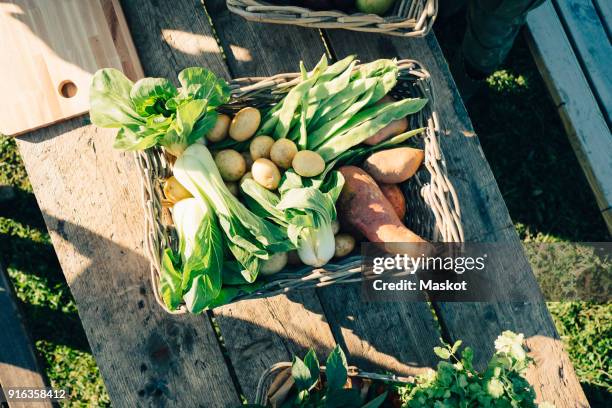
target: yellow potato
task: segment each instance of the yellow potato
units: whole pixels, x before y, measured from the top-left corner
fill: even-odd
[[[256,160],[260,158],[270,158],[270,151],[275,141],[272,137],[268,136],[256,136],[251,142],[249,149],[252,160]]]
[[[234,117],[231,122],[229,129],[229,136],[236,141],[245,141],[252,137],[258,129],[261,119],[261,115],[258,109],[247,107],[240,110]]]
[[[206,135],[206,139],[213,143],[218,142],[223,140],[227,137],[231,119],[228,115],[223,114],[219,114],[212,130]]]
[[[246,164],[245,160],[241,154],[234,150],[226,149],[218,152],[215,158],[215,163],[224,181],[237,181],[243,176],[246,171]]]
[[[352,252],[355,247],[355,239],[350,235],[345,233],[341,233],[335,236],[335,252],[334,256],[338,258],[343,257],[347,255]]]
[[[254,180],[261,185],[269,190],[273,190],[277,188],[279,184],[281,176],[279,171],[275,164],[271,161],[264,158],[260,158],[254,162],[251,170]]]
[[[193,197],[191,194],[173,175],[164,182],[163,191],[165,198],[173,203],[175,203],[185,198]]]
[[[270,151],[270,157],[273,162],[278,166],[284,169],[287,169],[291,167],[292,160],[298,151],[297,147],[294,142],[288,139],[284,138],[276,141],[273,145]]]
[[[292,166],[295,171],[301,176],[306,177],[312,177],[316,176],[320,174],[324,171],[325,167],[325,163],[322,157],[317,153],[312,151],[306,150],[302,150],[297,153],[294,157],[292,161]]]
[[[261,264],[260,273],[265,276],[268,276],[280,272],[287,264],[288,260],[288,256],[286,252],[279,252],[281,253],[276,253],[271,256],[268,260],[264,260]]]

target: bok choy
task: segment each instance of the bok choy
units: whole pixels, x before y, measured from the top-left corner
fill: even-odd
[[[286,230],[259,217],[245,207],[228,189],[222,179],[211,154],[205,146],[199,144],[195,144],[188,147],[174,165],[174,176],[195,198],[213,208],[225,237],[225,241],[230,250],[242,268],[240,272],[245,283],[253,283],[257,277],[262,260],[267,260],[273,253],[284,252],[293,249],[293,245],[287,239]]]
[[[193,313],[198,313],[204,310],[219,296],[221,289],[221,274],[223,263],[223,237],[212,209],[206,202],[192,198],[187,198],[176,203],[173,208],[173,219],[179,240],[178,256],[170,248],[166,249],[162,261],[162,273],[160,279],[160,291],[164,302],[168,308],[175,309],[183,300],[188,310]]]
[[[333,257],[335,249],[335,240],[331,223],[336,220],[336,214],[335,203],[342,189],[344,182],[342,175],[337,171],[332,171],[325,179],[325,175],[320,179],[308,179],[302,178],[292,171],[287,171],[283,184],[278,190],[282,193],[280,197],[262,187],[254,181],[248,179],[243,181],[241,188],[246,195],[249,206],[258,214],[274,221],[287,229],[287,235],[290,241],[296,246],[299,257],[304,264],[316,267],[320,267],[324,265]]]

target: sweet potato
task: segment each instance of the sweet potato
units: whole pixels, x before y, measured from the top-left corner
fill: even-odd
[[[394,184],[382,184],[382,182],[379,186],[383,194],[387,199],[393,207],[395,212],[400,220],[404,219],[406,211],[406,203],[405,198],[401,190],[398,185]]]
[[[370,242],[395,243],[422,243],[427,242],[403,225],[395,212],[393,207],[384,195],[374,180],[363,170],[354,166],[344,166],[339,169],[345,179],[345,183],[338,201],[338,212],[341,218],[342,222],[352,226],[363,234]]]
[[[406,118],[404,118],[393,121],[373,135],[364,141],[363,143],[367,145],[375,145],[394,136],[400,135],[406,131],[408,127],[408,122]]]
[[[401,183],[414,175],[422,163],[424,158],[424,154],[423,150],[406,147],[399,147],[374,153],[364,161],[364,169],[377,181],[381,183],[392,184]]]

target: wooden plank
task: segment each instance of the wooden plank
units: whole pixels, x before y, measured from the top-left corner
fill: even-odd
[[[0,403],[2,399],[2,389],[6,395],[8,388],[18,388],[22,387],[41,388],[48,386],[45,376],[39,365],[31,342],[8,278],[1,264],[0,267],[0,322],[2,322],[2,336],[0,336]],[[9,408],[24,408],[32,403],[20,402],[10,402]],[[37,402],[37,406],[46,407],[53,407],[52,403],[48,398],[43,401]]]
[[[592,86],[591,88],[597,99],[608,125],[612,127],[612,44],[598,13],[591,0],[565,0],[561,1],[555,0],[554,5],[573,46],[574,52],[577,56],[588,79]]]
[[[437,99],[436,108],[441,118],[446,136],[441,139],[441,148],[445,155],[449,175],[458,193],[467,242],[503,242],[510,249],[505,257],[498,256],[499,266],[490,267],[486,270],[498,282],[515,282],[530,290],[538,288],[492,173],[485,158],[468,116],[434,35],[430,34],[424,39],[405,41],[390,37],[330,30],[326,33],[333,53],[339,57],[358,52],[361,57],[368,60],[383,57],[413,58],[423,63],[431,74]],[[476,303],[439,303],[434,305],[441,325],[448,340],[462,339],[479,352],[477,362],[481,367],[493,352],[493,341],[501,331],[509,329],[525,333],[528,344],[537,362],[530,370],[528,376],[537,391],[539,399],[553,402],[558,407],[588,406],[586,399],[556,332],[554,325],[543,302],[519,305]]]
[[[612,37],[612,3],[608,0],[592,0],[595,6],[599,15],[603,25],[609,38]]]
[[[118,0],[48,1],[14,0],[0,3],[0,35],[5,41],[0,42],[0,76],[11,79],[0,84],[0,94],[14,96],[0,101],[0,133],[14,135],[45,126],[87,112],[89,108],[89,85],[94,72],[101,67],[114,67],[122,70],[132,79],[141,78],[142,72]]]
[[[228,353],[242,390],[248,398],[254,396],[259,376],[270,366],[281,361],[291,361],[293,354],[302,355],[312,346],[322,359],[335,344],[332,334],[314,290],[310,290],[271,298],[245,301],[215,309],[214,314],[220,326]],[[232,77],[259,76],[269,76],[279,72],[291,71],[296,68],[292,62],[299,59],[300,41],[304,35],[311,41],[311,47],[302,54],[309,62],[318,60],[323,52],[322,42],[315,31],[249,23],[227,11],[224,1],[205,3],[209,10],[226,56]],[[283,58],[278,56],[278,50],[273,45],[274,39],[283,36]]]
[[[414,374],[433,364],[435,360],[432,350],[439,337],[432,315],[427,304],[411,303],[389,305],[384,303],[374,304],[363,303],[360,294],[360,288],[358,284],[349,287],[341,286],[318,291],[319,295],[317,300],[314,290],[292,294],[290,298],[304,304],[306,308],[319,319],[323,319],[322,310],[333,331],[336,341],[344,347],[352,364],[356,364],[365,369],[389,370],[404,375]],[[283,72],[298,72],[298,62],[303,59],[308,67],[312,67],[326,51],[318,31],[288,26],[267,25],[248,22],[228,11],[223,0],[206,1],[207,9],[211,16],[232,72],[236,76],[272,75]],[[296,349],[294,342],[321,344],[328,348],[328,330],[307,324],[309,317],[305,316],[299,305],[290,303],[283,316],[284,326],[300,336],[283,340],[290,345],[286,348],[292,352]],[[237,370],[240,364],[251,364],[249,359],[241,363],[245,340],[232,345],[228,338],[227,344],[232,361]],[[227,338],[232,328],[220,320],[222,331]],[[250,342],[261,341],[255,337]],[[277,46],[282,38],[282,47]],[[251,315],[255,308],[250,307]]]
[[[604,212],[612,206],[612,159],[610,153],[612,149],[612,136],[575,54],[555,10],[549,1],[531,12],[527,18],[528,32],[528,42],[537,65],[551,94],[571,143],[589,183],[596,197],[599,209]],[[612,221],[604,216],[609,230],[612,234]]]
[[[222,336],[242,392],[248,397],[253,397],[260,374],[272,365],[280,361],[290,361],[293,354],[303,355],[311,347],[317,349],[320,355],[326,354],[334,345],[334,341],[319,304],[312,293],[303,293],[289,299],[283,295],[268,299],[246,301],[215,309],[214,314],[221,330]],[[206,66],[227,79],[231,77],[230,72],[226,66],[219,63],[222,54],[215,40],[212,27],[208,24],[197,27],[197,32],[183,16],[181,21],[175,16],[172,23],[161,27],[173,27],[162,30],[164,37],[171,41],[172,46],[185,53],[197,55],[196,65]],[[234,76],[254,76],[271,74],[265,67],[274,67],[264,50],[244,48],[233,42],[228,49],[231,53],[228,63]],[[268,36],[270,32],[250,32],[250,25],[238,26],[232,25],[228,27],[222,24],[218,31],[239,33],[249,36]],[[150,30],[139,21],[130,21],[133,31],[148,31],[151,35],[155,35],[155,31]],[[185,3],[193,7],[193,12],[205,17],[205,10],[198,2],[190,1]],[[174,4],[158,5],[159,13],[174,14]],[[259,25],[258,29],[266,28]],[[289,42],[287,49],[291,49]],[[256,68],[248,64],[255,64]],[[132,10],[130,5],[127,9]]]
[[[79,314],[114,406],[197,406],[236,407],[240,401],[212,326],[206,316],[173,316],[166,313],[157,305],[151,292],[149,266],[143,250],[144,221],[142,214],[138,174],[132,154],[120,152],[111,147],[115,131],[98,129],[88,124],[88,118],[81,117],[20,137],[17,142],[31,182],[67,281],[79,308]],[[172,77],[183,67],[202,63],[199,53],[190,54],[180,43],[175,47],[172,38],[159,35],[169,28],[200,31],[209,26],[206,16],[198,10],[194,1],[174,1],[170,11],[146,1],[126,1],[126,14],[131,24],[147,74]],[[221,55],[208,61],[209,67],[222,72],[224,65]],[[213,59],[218,66],[211,66]]]

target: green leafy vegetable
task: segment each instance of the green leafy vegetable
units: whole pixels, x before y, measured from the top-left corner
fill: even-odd
[[[219,295],[221,288],[221,273],[223,265],[223,237],[211,208],[206,203],[193,198],[187,198],[176,203],[173,208],[173,218],[179,240],[179,255],[174,255],[170,249],[166,250],[162,264],[161,292],[165,303],[171,309],[175,309],[182,299],[190,312],[198,313],[208,308]]]
[[[177,89],[165,78],[144,78],[134,84],[119,71],[111,68],[99,70],[94,75],[90,91],[90,114],[92,122],[99,127],[119,128],[114,146],[123,150],[142,150],[157,145],[164,146],[172,155],[179,156],[185,148],[203,136],[214,126],[217,115],[215,108],[228,101],[230,93],[227,83],[206,69],[195,67],[182,70],[178,78],[182,87]]]
[[[288,238],[297,249],[299,257],[304,264],[319,267],[324,265],[333,257],[335,249],[335,240],[332,228],[332,223],[336,218],[335,204],[345,181],[338,171],[331,172],[323,184],[322,179],[303,179],[293,171],[286,171],[281,187],[279,187],[280,197],[262,187],[252,180],[246,180],[240,185],[247,198],[247,202],[249,206],[255,213],[272,220],[286,229]]]
[[[473,366],[473,350],[467,346],[459,357],[457,353],[461,345],[461,340],[452,345],[443,343],[443,347],[435,347],[434,352],[443,360],[438,365],[436,372],[431,371],[417,377],[415,385],[409,385],[399,389],[403,403],[402,408],[423,408],[435,406],[476,408],[481,407],[537,407],[534,390],[524,377],[526,371],[532,360],[527,355],[523,345],[523,335],[505,331],[495,341],[496,351],[484,372],[477,371]],[[540,407],[553,407],[548,403],[542,403]]]
[[[293,249],[293,245],[286,239],[286,233],[282,228],[262,219],[250,211],[234,196],[230,192],[221,178],[212,156],[206,147],[198,144],[194,144],[187,148],[182,156],[178,158],[174,166],[174,174],[177,180],[195,197],[211,206],[218,218],[220,226],[225,235],[225,240],[231,252],[242,267],[241,273],[246,284],[254,282],[258,274],[261,260],[267,260],[274,252],[284,252]]]

